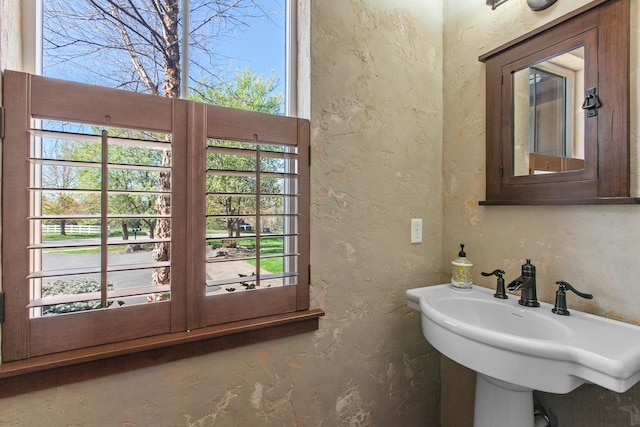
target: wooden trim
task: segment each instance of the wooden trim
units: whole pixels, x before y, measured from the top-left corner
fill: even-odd
[[[310,266],[310,184],[310,121],[303,119],[298,119],[298,139],[299,143],[298,147],[299,153],[298,153],[300,173],[298,181],[298,194],[299,218],[304,219],[298,222],[298,251],[300,255],[298,259],[298,271],[299,275],[297,289],[297,310],[304,310],[309,308]]]
[[[258,289],[247,291],[240,291],[223,294],[206,296],[205,301],[205,325],[221,324],[250,318],[266,316],[276,313],[283,313],[296,311],[296,301],[297,285],[285,285],[287,286],[276,287],[265,289]]]
[[[487,206],[514,205],[623,205],[640,204],[640,198],[634,197],[602,197],[598,198],[587,198],[573,199],[569,198],[565,199],[539,199],[517,200],[490,200],[480,201],[478,205]]]
[[[35,118],[63,120],[100,125],[166,132],[172,132],[173,119],[171,106],[174,100],[168,98],[62,80],[32,75],[29,75],[32,93],[31,100],[31,113]],[[12,73],[6,70],[5,75]],[[131,110],[135,105],[135,111]]]
[[[212,138],[256,142],[276,143],[294,146],[297,144],[297,118],[281,116],[209,105],[207,105],[207,137]]]
[[[323,310],[315,309],[306,311],[272,316],[264,318],[205,328],[196,331],[176,333],[112,344],[45,356],[35,357],[27,360],[0,364],[0,398],[124,372],[242,346],[314,331],[318,329],[320,317],[324,315]]]
[[[607,179],[599,179],[598,196],[603,197],[629,196],[630,190],[630,63],[630,7],[629,0],[617,0],[612,2],[605,7],[599,8],[600,21],[611,25],[602,25],[599,41],[600,45],[606,47],[598,50],[600,68],[598,93],[604,102],[598,113],[599,154],[599,175]],[[602,72],[602,64],[607,65],[607,72]],[[605,105],[607,99],[609,104]]]
[[[187,236],[189,236],[187,222],[191,214],[188,208],[188,194],[184,189],[188,188],[190,175],[188,145],[188,101],[173,98],[172,107],[171,179],[170,212],[171,216],[170,251],[171,316],[170,327],[172,332],[183,331],[188,328],[187,313],[187,295],[190,281],[185,280],[187,275],[188,249]]]
[[[36,298],[32,299],[31,303],[26,308],[41,307],[60,304],[89,301],[94,300],[100,300],[103,295],[102,290],[97,292],[88,292],[79,294],[63,295],[59,295]],[[107,299],[113,299],[126,297],[159,293],[170,292],[172,286],[168,285],[150,286],[109,290],[108,289],[105,295]],[[103,301],[102,303],[105,307],[109,301]]]
[[[502,91],[502,83],[500,78],[493,78],[489,76],[501,76],[501,65],[496,61],[488,61],[486,64],[486,101],[485,105],[486,113],[486,178],[486,199],[501,199],[501,192],[502,176],[505,172],[503,167],[502,150],[495,147],[500,145],[501,137],[501,125],[502,123],[500,95]]]
[[[13,124],[5,127],[4,132],[2,163],[2,176],[11,176],[12,180],[2,179],[2,246],[2,286],[5,293],[5,322],[2,327],[2,360],[14,360],[28,358],[28,345],[29,323],[28,310],[23,309],[29,304],[28,290],[24,284],[26,274],[29,270],[29,255],[27,247],[29,243],[29,226],[26,218],[30,215],[28,189],[30,181],[30,166],[27,159],[29,155],[29,135],[26,131],[29,127],[30,118],[27,94],[29,90],[29,76],[25,74],[5,71],[3,86],[3,99],[5,106],[5,124]],[[7,146],[14,146],[14,149],[8,150]]]
[[[63,315],[40,317],[30,319],[30,357],[76,349],[147,336],[170,333],[170,312],[172,304],[169,300],[153,303],[119,307],[115,309],[94,310]]]
[[[107,291],[109,255],[107,243],[108,237],[108,226],[103,225],[108,224],[109,202],[108,204],[109,197],[108,193],[109,185],[109,175],[108,171],[109,155],[108,132],[105,128],[101,133],[101,160],[100,201],[101,206],[100,215],[101,233],[100,246],[100,263],[101,307],[108,307]]]
[[[207,106],[199,103],[190,103],[188,113],[188,124],[189,156],[190,180],[187,189],[188,197],[189,215],[187,221],[188,232],[192,239],[188,248],[188,262],[187,281],[198,286],[188,286],[188,302],[187,309],[188,329],[197,329],[205,326],[204,315],[205,311],[204,306],[206,275],[206,195],[206,184]]]

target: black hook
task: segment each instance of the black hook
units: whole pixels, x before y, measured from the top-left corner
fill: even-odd
[[[582,109],[586,110],[587,117],[593,117],[597,115],[597,110],[601,105],[598,98],[596,88],[590,88],[585,90],[585,99],[583,104]]]

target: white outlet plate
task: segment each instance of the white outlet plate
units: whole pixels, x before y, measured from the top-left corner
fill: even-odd
[[[411,243],[413,244],[422,243],[422,219],[417,219],[413,218],[415,219],[411,219]]]

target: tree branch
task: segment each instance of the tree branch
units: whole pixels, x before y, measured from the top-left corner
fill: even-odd
[[[150,78],[145,68],[131,42],[129,35],[124,27],[119,20],[116,20],[116,24],[120,30],[122,36],[125,43],[125,46],[129,47],[127,50],[132,61],[134,67],[137,73],[140,77],[147,88],[152,94],[157,95],[158,93],[158,88]]]

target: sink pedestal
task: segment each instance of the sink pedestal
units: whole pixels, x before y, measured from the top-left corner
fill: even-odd
[[[474,418],[474,427],[490,427],[503,426],[534,427],[533,390],[477,373]]]

